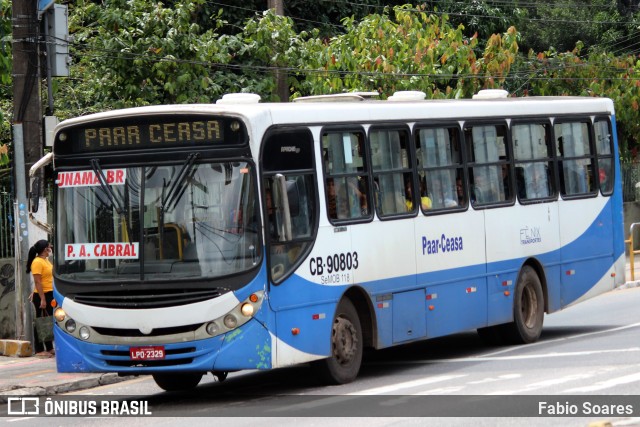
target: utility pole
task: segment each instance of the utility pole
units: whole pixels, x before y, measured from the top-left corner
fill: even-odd
[[[14,145],[14,175],[16,203],[15,232],[17,245],[15,249],[16,257],[16,338],[33,342],[32,312],[28,298],[31,288],[29,276],[24,273],[29,246],[27,184],[26,170],[42,156],[42,118],[40,92],[40,80],[38,4],[37,0],[21,0],[12,2],[13,97],[14,101],[13,131]]]
[[[279,68],[277,68],[274,73],[274,75],[276,82],[276,93],[279,97],[281,102],[288,102],[289,98],[289,92],[287,82],[287,75],[286,71]],[[284,16],[284,0],[268,0],[268,9],[275,9],[275,13],[280,16]]]

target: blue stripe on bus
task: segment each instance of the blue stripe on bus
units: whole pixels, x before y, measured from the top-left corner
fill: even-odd
[[[394,277],[358,284],[368,291],[377,319],[379,347],[385,347],[402,341],[394,337],[392,311],[407,312],[410,308],[394,303],[394,299],[383,296],[419,289],[424,289],[423,313],[427,326],[427,336],[416,336],[415,339],[429,338],[490,325],[512,321],[513,299],[518,274],[526,258],[520,257],[507,260],[418,274],[417,279],[413,276]],[[618,205],[615,197],[611,197],[595,219],[577,239],[558,249],[534,256],[544,268],[547,282],[550,313],[558,310],[577,300],[593,287],[611,268],[624,251],[624,245],[607,243],[607,247],[597,247],[602,242],[611,242],[610,238],[605,238],[612,228],[612,208]],[[325,311],[330,322],[336,305],[347,286],[331,286],[319,285],[295,275],[279,286],[288,290],[278,289],[278,313],[278,337],[286,343],[304,352],[315,354],[329,355],[329,327],[311,319],[314,312]],[[290,325],[296,325],[310,333],[293,336],[287,332]],[[323,302],[321,307],[311,306],[311,302],[321,298]],[[434,305],[434,313],[430,312],[429,307]],[[315,296],[301,299],[305,295]],[[557,261],[562,256],[564,261]]]

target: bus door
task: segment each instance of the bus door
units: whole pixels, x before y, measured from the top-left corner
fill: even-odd
[[[272,284],[270,302],[276,311],[281,306],[286,306],[294,300],[308,299],[309,292],[306,292],[300,279],[295,273],[296,269],[305,258],[313,245],[317,227],[317,194],[314,164],[312,135],[307,128],[284,128],[269,131],[265,137],[261,153],[262,174],[262,202],[264,233],[266,244],[269,277]]]

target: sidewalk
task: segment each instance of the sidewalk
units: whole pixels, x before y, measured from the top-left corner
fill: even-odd
[[[7,397],[18,396],[53,395],[73,391],[77,391],[96,387],[102,385],[111,384],[131,379],[131,376],[121,377],[114,373],[57,373],[55,359],[38,356],[20,357],[12,357],[0,355],[0,403],[7,402]],[[617,289],[624,289],[640,286],[640,256],[636,256],[634,266],[635,280],[631,280],[631,269],[628,261],[626,268],[626,283]]]
[[[22,357],[16,357],[0,356],[0,403],[7,402],[7,397],[20,396],[52,395],[86,389],[127,380],[134,377],[120,377],[114,373],[57,373],[55,358],[46,358],[38,356]]]

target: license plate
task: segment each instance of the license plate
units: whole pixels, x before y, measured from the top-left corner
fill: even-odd
[[[161,360],[165,358],[165,350],[163,346],[150,346],[146,347],[130,347],[130,356],[131,360]]]

